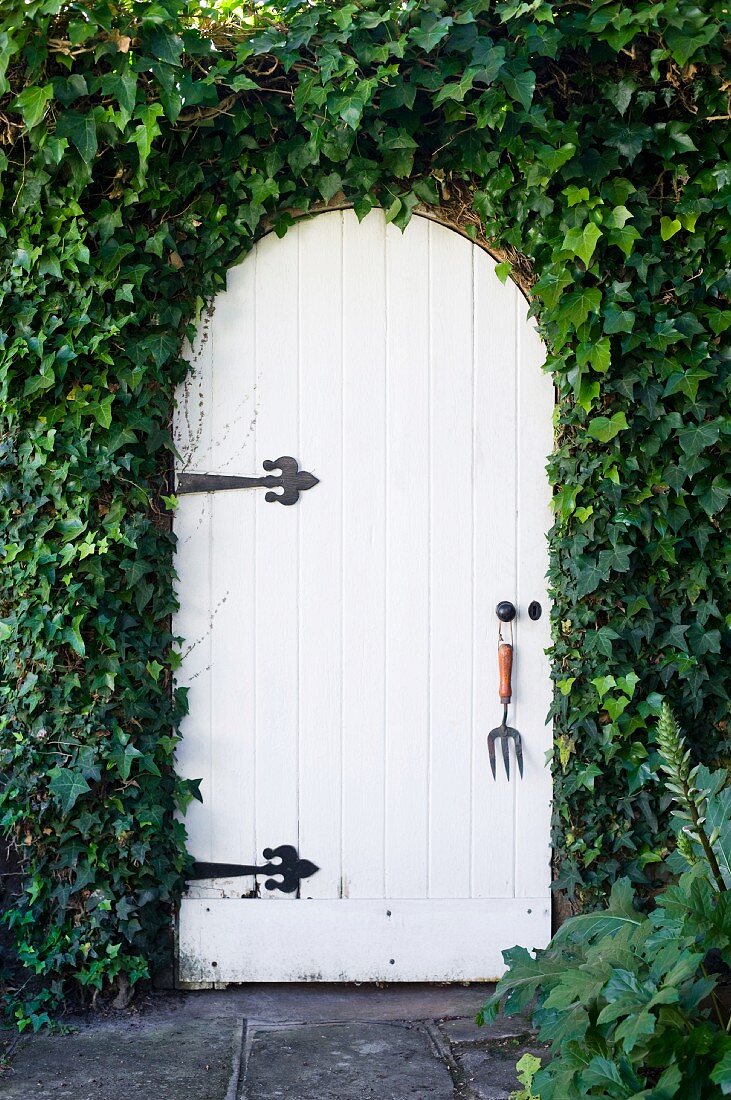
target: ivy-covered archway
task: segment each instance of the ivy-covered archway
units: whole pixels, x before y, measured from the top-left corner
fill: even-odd
[[[185,867],[184,829],[173,813],[194,791],[174,777],[175,728],[186,699],[170,691],[177,646],[169,631],[174,563],[169,485],[171,394],[187,368],[179,353],[206,300],[224,285],[226,272],[268,227],[284,234],[295,212],[342,199],[362,217],[376,205],[403,228],[419,203],[450,207],[450,218],[485,235],[529,283],[559,394],[551,472],[557,511],[550,545],[554,608],[556,884],[565,898],[591,901],[621,869],[646,884],[668,836],[656,792],[651,728],[663,693],[692,724],[699,755],[725,753],[731,671],[726,597],[729,559],[728,362],[724,347],[729,221],[727,51],[721,3],[527,2],[419,0],[200,6],[186,0],[34,0],[5,4],[0,21],[2,272],[0,645],[2,653],[2,825],[21,853],[24,890],[6,915],[22,961],[46,986],[17,1010],[21,1023],[74,985],[97,990],[135,982],[170,951],[169,925]]]

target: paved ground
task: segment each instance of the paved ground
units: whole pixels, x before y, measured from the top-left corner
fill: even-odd
[[[10,1067],[0,1074],[0,1096],[5,1100],[234,1100],[480,1100],[506,1100],[516,1087],[515,1062],[527,1050],[540,1053],[525,1021],[503,1021],[489,1029],[477,1029],[473,1020],[489,989],[484,986],[393,985],[386,988],[318,985],[280,986],[259,985],[228,990],[156,995],[143,1009],[77,1023],[72,1034],[29,1037],[0,1043]]]

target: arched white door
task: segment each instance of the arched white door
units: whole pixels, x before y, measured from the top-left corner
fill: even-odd
[[[229,276],[192,349],[193,374],[180,394],[176,423],[179,484],[182,491],[175,521],[180,605],[175,627],[186,643],[178,682],[190,688],[178,765],[183,775],[201,779],[202,804],[193,803],[186,817],[191,853],[209,874],[191,883],[180,911],[180,979],[185,982],[480,979],[503,973],[501,950],[514,944],[544,946],[549,937],[549,726],[548,612],[545,582],[549,495],[544,463],[551,446],[552,386],[541,370],[544,351],[516,286],[496,279],[493,259],[458,233],[416,216],[403,235],[374,210],[360,225],[351,210],[300,221],[282,240],[268,235]],[[490,774],[486,736],[503,716],[498,697],[496,604],[502,599],[516,603],[514,694],[508,721],[523,734],[524,776],[505,777],[499,746],[497,779]],[[289,507],[266,499],[266,488],[227,488],[224,481],[196,482],[191,474],[261,477],[263,461],[289,455],[320,480]],[[288,894],[242,869],[270,863],[262,852],[285,845],[318,868]],[[527,617],[532,600],[543,605],[540,620]]]

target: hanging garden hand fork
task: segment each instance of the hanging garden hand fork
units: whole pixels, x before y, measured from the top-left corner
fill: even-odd
[[[499,698],[503,706],[503,716],[501,724],[488,733],[488,752],[493,778],[496,778],[496,762],[495,741],[500,737],[502,754],[507,779],[510,780],[510,765],[509,740],[514,739],[517,766],[521,779],[523,775],[523,759],[521,735],[517,730],[507,725],[508,708],[512,695],[511,683],[513,656],[513,642],[504,642],[501,627],[498,638]]]

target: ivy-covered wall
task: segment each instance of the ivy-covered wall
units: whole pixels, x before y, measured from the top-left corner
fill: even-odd
[[[0,604],[2,827],[17,846],[25,872],[22,894],[6,915],[21,961],[42,980],[40,993],[6,986],[20,1025],[43,1022],[45,1008],[72,988],[124,989],[170,953],[169,923],[185,865],[184,832],[173,812],[196,792],[174,776],[175,729],[186,699],[170,691],[177,644],[169,632],[174,562],[169,485],[171,400],[186,367],[178,354],[203,305],[267,226],[283,234],[296,212],[330,200],[351,202],[360,218],[379,205],[403,228],[418,203],[445,204],[531,273],[533,297],[559,393],[552,475],[557,516],[550,538],[554,610],[556,883],[568,899],[591,902],[621,870],[647,884],[668,835],[654,775],[652,727],[661,694],[669,695],[688,728],[697,754],[707,760],[728,752],[729,653],[729,366],[724,341],[730,221],[728,46],[721,2],[551,0],[354,0],[350,3],[201,4],[188,0],[5,0],[0,11],[0,279]]]

